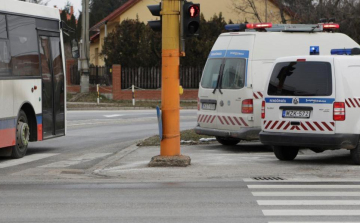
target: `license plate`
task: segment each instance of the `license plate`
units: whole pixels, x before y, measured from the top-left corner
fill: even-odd
[[[215,110],[216,108],[216,104],[202,103],[202,109],[205,110]]]
[[[310,111],[304,111],[288,110],[283,110],[283,118],[310,118]]]

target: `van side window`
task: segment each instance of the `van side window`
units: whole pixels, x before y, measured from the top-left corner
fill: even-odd
[[[204,88],[214,88],[216,87],[220,72],[220,70],[223,60],[221,59],[209,59],[204,69],[203,77],[201,82],[201,86]]]
[[[39,61],[38,46],[35,19],[31,18],[18,16],[8,15],[7,17],[8,23],[9,37],[10,41],[12,74],[18,76],[40,76],[39,67]]]
[[[244,59],[226,59],[221,84],[221,88],[224,89],[240,89],[244,87],[245,81],[246,60]]]
[[[6,16],[2,14],[0,14],[0,76],[6,76],[10,75],[11,72],[10,71],[11,66],[10,63],[11,59],[9,49],[9,42],[7,39],[8,36],[7,33]]]

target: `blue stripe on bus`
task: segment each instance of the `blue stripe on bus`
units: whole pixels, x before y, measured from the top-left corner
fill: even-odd
[[[38,115],[36,115],[37,122],[38,126],[40,124],[42,124],[42,114]]]
[[[209,55],[209,58],[223,58],[226,54],[226,50],[214,50],[216,51],[211,51]]]
[[[17,119],[14,118],[10,119],[0,120],[0,130],[8,129],[12,129],[16,127],[16,120]]]
[[[304,104],[332,104],[336,101],[335,100],[334,98],[300,98],[299,101],[299,103]]]

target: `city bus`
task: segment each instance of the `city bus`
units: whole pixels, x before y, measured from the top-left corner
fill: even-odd
[[[66,80],[62,30],[59,10],[36,4],[12,0],[5,0],[0,5],[0,156],[8,156],[14,158],[22,158],[26,153],[29,142],[40,141],[57,137],[65,136],[66,130]]]

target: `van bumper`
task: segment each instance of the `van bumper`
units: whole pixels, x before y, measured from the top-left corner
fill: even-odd
[[[354,149],[359,142],[359,135],[351,134],[305,134],[283,133],[273,133],[261,131],[260,136],[260,140],[263,144],[267,145],[276,146],[287,146],[306,147],[313,148],[311,147],[330,149],[338,149],[342,148],[349,149]]]
[[[195,131],[196,133],[202,135],[214,136],[218,137],[231,138],[246,140],[258,140],[259,138],[259,134],[261,130],[261,128],[242,128],[238,131],[232,131],[213,129],[197,127],[196,126]]]

